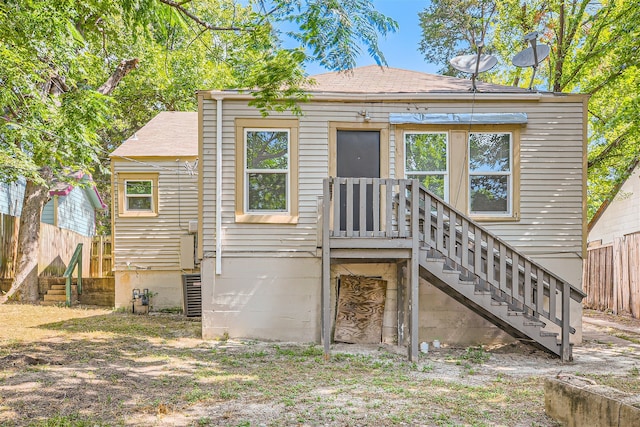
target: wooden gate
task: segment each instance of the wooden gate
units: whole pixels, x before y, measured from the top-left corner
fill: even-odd
[[[92,241],[91,248],[90,277],[97,278],[113,276],[112,236],[95,236]]]

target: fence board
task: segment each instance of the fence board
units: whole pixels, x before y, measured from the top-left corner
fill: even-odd
[[[19,219],[16,217],[0,213],[0,279],[9,279],[13,278],[16,261],[17,237],[18,233]]]
[[[605,311],[609,310],[617,314],[629,314],[636,318],[640,318],[640,233],[633,233],[617,239],[611,244],[588,248],[587,256],[583,271],[583,286],[587,296],[584,301],[584,307]]]
[[[38,266],[38,275],[43,276],[61,276],[79,243],[83,243],[83,272],[91,272],[92,239],[69,230],[59,228],[49,224],[41,223],[40,228]],[[0,279],[13,279],[15,272],[15,265],[17,261],[17,245],[19,226],[19,218],[0,213]],[[103,271],[111,271],[112,266],[110,252],[111,240],[104,244],[108,249],[108,255],[105,251],[105,259],[102,264]]]

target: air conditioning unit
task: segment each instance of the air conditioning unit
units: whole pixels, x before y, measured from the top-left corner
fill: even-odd
[[[201,280],[201,274],[182,274],[183,288],[183,312],[186,317],[201,317],[202,313],[202,303]]]

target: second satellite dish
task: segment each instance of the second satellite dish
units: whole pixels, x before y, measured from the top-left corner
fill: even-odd
[[[472,54],[468,55],[463,55],[455,57],[450,60],[450,64],[456,69],[462,72],[471,73],[472,77],[472,89],[475,93],[476,89],[475,80],[478,74],[489,70],[497,64],[497,58],[491,55],[481,54],[483,43],[478,43],[478,53],[475,55]]]
[[[532,88],[537,68],[540,63],[549,55],[550,51],[549,45],[543,44],[537,44],[537,40],[538,32],[533,32],[525,35],[525,41],[529,42],[531,46],[525,49],[514,56],[512,60],[513,65],[520,67],[532,67],[533,71],[529,86],[530,91]]]

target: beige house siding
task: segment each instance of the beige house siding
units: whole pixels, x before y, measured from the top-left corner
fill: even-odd
[[[322,192],[322,182],[330,172],[330,129],[341,122],[347,127],[364,123],[361,111],[366,110],[371,119],[368,123],[388,128],[388,173],[390,177],[404,178],[401,141],[396,141],[396,125],[389,125],[389,113],[423,112],[450,113],[525,112],[529,123],[519,128],[520,190],[517,220],[512,219],[481,223],[502,238],[576,286],[580,287],[584,230],[583,196],[585,189],[583,96],[547,96],[526,101],[496,100],[471,102],[467,100],[374,103],[319,101],[301,105],[305,114],[299,117],[286,113],[272,113],[269,118],[298,119],[299,139],[299,216],[297,224],[248,224],[235,222],[236,118],[261,118],[260,112],[247,106],[247,100],[227,99],[222,102],[222,267],[222,274],[215,274],[216,238],[216,101],[202,96],[202,143],[201,149],[202,196],[201,205],[203,253],[203,338],[214,338],[228,334],[239,337],[303,341],[319,341],[321,262],[318,233],[318,197]],[[439,338],[445,342],[463,345],[512,341],[511,337],[421,279],[419,318],[419,340]],[[392,342],[397,335],[394,326],[398,284],[394,276],[395,264],[333,265],[331,275],[333,308],[335,301],[336,275],[348,273],[388,277],[388,291],[382,340]],[[571,342],[581,341],[581,305],[571,302],[572,325],[578,330]],[[459,170],[459,165],[451,165],[451,171]]]
[[[192,272],[182,270],[180,263],[180,237],[188,234],[189,221],[198,220],[198,176],[189,174],[183,164],[188,160],[192,165],[197,157],[171,157],[169,158],[140,158],[133,160],[112,158],[113,187],[113,251],[116,282],[116,306],[121,307],[130,305],[132,288],[147,288],[156,295],[153,300],[154,308],[174,307],[182,305],[182,291],[181,274]],[[158,213],[153,216],[124,216],[119,214],[119,188],[118,184],[120,175],[133,173],[148,174],[152,172],[158,174]]]
[[[528,123],[520,129],[520,220],[510,222],[483,222],[487,227],[526,253],[536,257],[564,257],[577,261],[581,258],[584,220],[582,206],[583,182],[583,106],[581,97],[555,97],[543,96],[541,101],[477,101],[473,106],[474,113],[493,112],[523,112],[528,114]],[[302,105],[305,114],[299,118],[299,220],[297,225],[261,224],[236,224],[234,216],[235,196],[235,118],[260,118],[260,113],[242,100],[224,100],[223,105],[223,194],[222,216],[224,233],[223,242],[224,256],[231,257],[267,253],[289,256],[316,256],[317,238],[317,199],[321,192],[323,178],[329,175],[328,145],[330,122],[363,122],[359,112],[366,109],[371,118],[371,123],[387,123],[391,112],[400,113],[407,112],[407,108],[417,108],[415,103],[364,103],[314,102]],[[215,101],[203,99],[203,246],[205,258],[215,256],[215,146],[216,140]],[[472,108],[470,101],[451,101],[447,102],[422,102],[417,105],[419,112],[440,113],[469,113]],[[391,176],[401,176],[403,171],[396,169],[396,146],[394,126],[390,126],[389,139],[389,171]],[[296,119],[294,115],[273,113],[270,117]]]

